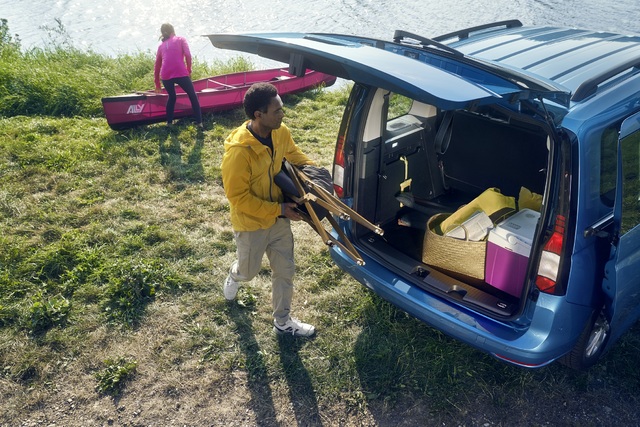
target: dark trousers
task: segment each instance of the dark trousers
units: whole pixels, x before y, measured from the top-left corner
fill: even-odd
[[[186,76],[182,77],[166,80],[161,80],[168,94],[168,99],[166,107],[167,117],[167,122],[171,123],[173,119],[176,100],[176,95],[175,84],[179,85],[189,97],[196,119],[196,123],[202,123],[202,115],[200,105],[192,82],[190,76]]]

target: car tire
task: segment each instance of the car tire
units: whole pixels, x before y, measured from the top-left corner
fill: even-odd
[[[602,355],[610,336],[610,325],[603,308],[599,310],[594,311],[581,334],[573,349],[559,360],[563,364],[575,370],[585,370],[594,365],[599,360]]]

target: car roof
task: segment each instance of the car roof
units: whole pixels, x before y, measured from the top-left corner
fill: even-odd
[[[640,35],[628,35],[572,28],[545,26],[524,27],[517,21],[510,21],[511,25],[499,25],[505,22],[479,27],[475,34],[473,28],[432,38],[471,57],[518,69],[525,73],[543,78],[565,87],[572,92],[574,101],[581,101],[597,91],[597,86],[614,77],[625,73],[636,74],[640,71]]]
[[[519,20],[497,22],[458,31],[430,39],[400,30],[396,31],[392,41],[340,34],[312,33],[277,33],[213,34],[207,36],[216,47],[245,51],[290,64],[290,71],[299,72],[306,67],[344,78],[398,92],[445,109],[463,108],[467,105],[500,102],[514,103],[518,99],[546,98],[563,109],[587,103],[582,102],[607,87],[628,88],[620,83],[628,79],[640,80],[640,35],[627,35],[605,32],[546,26],[524,27]]]
[[[207,36],[216,47],[244,51],[289,64],[291,74],[299,73],[306,68],[314,69],[332,75],[396,92],[443,109],[457,109],[477,105],[500,103],[516,104],[518,100],[526,100],[543,96],[567,105],[568,93],[564,87],[557,87],[550,82],[528,77],[517,70],[510,70],[483,62],[476,61],[446,47],[417,44],[412,42],[404,43],[399,40],[389,41],[339,34],[301,33],[246,33],[242,34],[212,34]]]

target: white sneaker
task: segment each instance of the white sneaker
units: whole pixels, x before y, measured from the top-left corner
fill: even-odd
[[[230,301],[234,300],[237,294],[239,286],[237,282],[232,279],[230,275],[228,275],[224,282],[223,293],[226,300]]]
[[[289,318],[284,325],[279,325],[275,319],[274,322],[274,331],[281,335],[290,334],[294,336],[304,337],[308,337],[312,336],[315,332],[315,327],[311,325],[301,322],[297,319],[293,318]]]

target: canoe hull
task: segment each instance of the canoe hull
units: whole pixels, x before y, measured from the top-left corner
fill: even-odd
[[[336,82],[335,77],[308,69],[303,77],[297,77],[288,73],[286,69],[269,69],[264,70],[235,73],[211,77],[194,81],[194,85],[203,113],[229,110],[241,107],[246,90],[254,83],[261,82],[268,82],[274,84],[281,95],[305,91],[320,86],[330,86]],[[166,120],[166,104],[168,96],[164,88],[160,94],[152,91],[101,98],[107,122],[112,129],[119,130],[147,124],[161,122]],[[174,113],[175,119],[192,115],[193,111],[188,96],[180,87],[176,87],[177,98]]]

